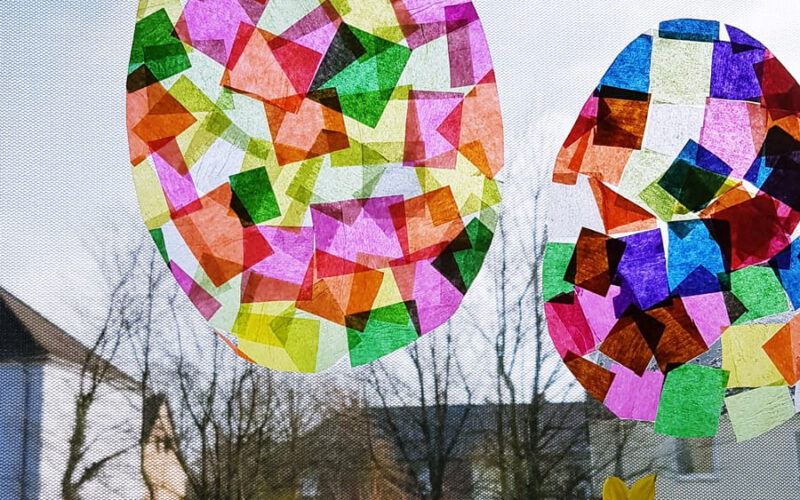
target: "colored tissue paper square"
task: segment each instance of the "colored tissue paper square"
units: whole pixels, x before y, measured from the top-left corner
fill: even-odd
[[[702,295],[722,291],[718,275],[726,271],[723,255],[719,245],[712,236],[705,222],[698,220],[672,222],[668,224],[669,245],[668,270],[668,279],[671,292],[683,296]]]
[[[635,149],[640,149],[644,135],[649,106],[649,94],[642,94],[635,99],[621,99],[609,94],[607,87],[601,87],[598,105],[596,130],[593,144],[600,146],[608,146]]]
[[[687,214],[691,211],[684,206],[668,192],[662,188],[658,182],[653,182],[644,188],[637,196],[647,205],[648,209],[654,213],[663,221],[670,222],[676,214]]]
[[[727,179],[727,174],[723,174],[706,169],[680,157],[658,181],[658,185],[684,207],[693,212],[698,212],[707,206],[709,202],[715,198]]]
[[[713,436],[717,434],[720,413],[723,405],[728,376],[726,371],[700,365],[686,364],[672,370],[666,376],[655,423],[655,432],[681,438]]]
[[[658,329],[658,323],[653,319],[645,315],[641,315],[637,318],[625,317],[620,319],[614,326],[598,349],[605,355],[631,370],[641,377],[653,358],[653,346],[659,341],[650,336],[650,332]]]
[[[644,329],[652,346],[656,361],[660,370],[665,373],[674,365],[686,363],[707,351],[709,346],[705,342],[699,331],[689,316],[680,298],[675,297],[645,312],[646,316],[655,321]]]
[[[731,102],[742,101],[748,101],[759,104],[762,96],[761,83],[755,70],[754,66],[762,62],[766,56],[765,48],[762,44],[740,30],[731,26],[726,26],[731,42],[727,43],[715,43],[713,64],[711,94],[713,98],[725,99]]]
[[[655,229],[636,233],[618,239],[625,244],[622,256],[619,262],[612,283],[619,286],[622,294],[633,297],[634,302],[639,309],[645,310],[665,300],[669,295],[669,291],[665,251],[660,229]]]
[[[748,324],[732,326],[726,329],[722,336],[722,369],[730,372],[728,387],[756,387],[774,385],[785,385],[785,381],[771,359],[761,347],[765,342],[774,336],[777,331],[781,329],[782,324]]]
[[[550,327],[550,336],[558,353],[563,357],[569,352],[582,356],[595,350],[594,335],[586,319],[580,303],[575,298],[575,293],[559,296],[559,301],[546,302],[544,306],[546,318]]]
[[[615,365],[610,368],[615,376],[604,401],[605,406],[618,417],[624,419],[655,422],[661,392],[664,380],[664,375],[657,371],[646,371],[640,376],[623,366]]]
[[[713,50],[713,43],[699,43],[695,41],[661,38],[657,38],[653,44],[650,78],[651,78],[651,93],[658,94],[662,101],[674,104],[703,104],[710,91],[711,71],[711,65]]]
[[[767,130],[757,157],[758,161],[754,161],[745,178],[759,186],[761,190],[795,210],[800,210],[800,189],[797,184],[799,178],[798,169],[800,165],[800,139],[794,126],[785,128],[778,125],[773,125]]]
[[[757,104],[734,100],[730,100],[709,98],[706,104],[704,124],[699,142],[725,164],[730,175],[737,179],[743,179],[757,157],[759,146],[764,137],[765,129],[754,125],[757,121],[752,118],[763,112]]]
[[[656,102],[651,103],[647,126],[643,142],[643,149],[663,154],[673,159],[684,148],[687,143],[695,143],[699,141],[704,121],[704,107],[696,105],[683,105]]]
[[[543,292],[544,300],[547,301],[560,294],[572,292],[575,287],[564,279],[566,271],[575,248],[575,244],[547,242],[542,269],[543,277]]]
[[[653,214],[624,197],[602,182],[594,178],[589,178],[589,183],[599,210],[606,231],[611,234],[655,229],[657,221]]]
[[[786,324],[781,326],[774,335],[763,343],[762,348],[773,364],[780,373],[787,384],[794,385],[800,382],[800,316],[796,315]]]
[[[586,319],[593,333],[597,343],[603,342],[616,323],[618,319],[615,312],[614,303],[615,298],[619,296],[620,292],[619,287],[612,285],[605,296],[599,295],[584,289],[577,287],[575,289],[575,295],[585,313]]]
[[[615,59],[612,64],[601,79],[600,86],[605,86],[645,93],[649,91],[650,83],[649,74],[650,68],[653,37],[643,34],[632,41]]]
[[[718,292],[710,294],[700,295],[684,296],[682,300],[687,313],[696,326],[707,346],[712,346],[722,335],[724,329],[730,326],[730,319],[728,315],[724,294]]]
[[[736,320],[735,325],[791,310],[785,292],[773,270],[768,267],[753,266],[733,272],[730,276],[731,290],[748,311]]]
[[[791,241],[791,235],[798,223],[798,213],[789,211],[774,199],[764,194],[760,194],[754,197],[709,213],[707,220],[711,231],[719,243],[729,269],[733,271],[764,263],[785,249]]]
[[[576,379],[586,390],[590,395],[600,402],[604,401],[616,375],[612,372],[598,365],[571,352],[567,352],[563,357],[565,364]]]
[[[373,310],[369,317],[355,318],[351,319],[350,325],[355,325],[359,318],[363,321],[356,327],[348,328],[348,344],[352,361],[355,365],[361,365],[386,355],[416,340],[418,337],[414,323],[407,307],[402,303]],[[400,332],[395,335],[388,336],[384,333],[389,330]]]
[[[704,42],[712,42],[719,39],[719,35],[720,23],[716,21],[689,19],[676,19],[660,22],[658,29],[658,33],[660,38]]]
[[[622,241],[583,227],[566,271],[565,280],[577,286],[600,295],[606,295],[617,272],[617,268],[625,250],[625,243]]]
[[[759,436],[786,422],[793,417],[796,413],[789,389],[785,387],[759,387],[725,398],[725,404],[737,441],[745,441]]]
[[[800,240],[794,240],[787,248],[770,260],[770,265],[777,274],[782,286],[786,292],[794,309],[800,308]]]

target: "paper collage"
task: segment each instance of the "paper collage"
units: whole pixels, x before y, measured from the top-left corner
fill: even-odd
[[[655,422],[655,432],[680,437],[714,436],[723,410],[728,413],[738,440],[750,439],[790,419],[795,414],[791,396],[800,376],[800,316],[790,319],[800,304],[800,241],[800,86],[768,48],[741,30],[713,21],[682,19],[665,22],[634,40],[618,55],[584,105],[557,158],[552,178],[560,186],[553,200],[559,211],[571,213],[574,227],[552,220],[543,268],[543,289],[548,330],[557,351],[578,381],[619,418]]]
[[[366,364],[412,342],[445,322],[454,314],[481,267],[494,233],[500,195],[495,177],[503,166],[503,131],[493,67],[482,25],[471,1],[398,0],[381,2],[356,0],[140,0],[127,83],[127,116],[133,176],[144,221],[175,279],[201,314],[241,357],[276,370],[321,372],[345,357],[352,366]]]
[[[656,474],[650,474],[639,479],[629,488],[621,478],[615,476],[611,476],[606,479],[603,485],[603,500],[654,500],[656,497],[656,482],[657,478]]]

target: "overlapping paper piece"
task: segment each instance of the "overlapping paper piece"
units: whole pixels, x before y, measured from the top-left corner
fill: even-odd
[[[587,101],[557,158],[552,180],[570,187],[559,191],[561,207],[585,191],[595,204],[568,208],[585,217],[576,219],[573,237],[547,244],[542,274],[547,326],[556,349],[585,389],[621,418],[654,421],[656,432],[679,437],[715,436],[722,408],[726,408],[739,440],[752,438],[793,417],[792,387],[800,380],[800,315],[784,323],[800,305],[800,184],[800,86],[768,48],[739,29],[713,21],[680,19],[668,21],[635,39],[619,54]],[[778,314],[784,322],[769,321]],[[558,235],[571,229],[558,227]]]
[[[319,372],[346,357],[353,366],[367,363],[406,345],[450,319],[478,274],[493,236],[500,196],[495,177],[503,166],[503,131],[493,67],[481,23],[471,1],[425,0],[140,0],[127,82],[127,118],[133,175],[143,218],[178,283],[202,315],[242,357],[281,371]]]
[[[639,479],[629,488],[623,480],[615,476],[611,476],[606,479],[603,485],[603,500],[654,500],[656,497],[656,482],[657,478],[656,474],[650,474]]]

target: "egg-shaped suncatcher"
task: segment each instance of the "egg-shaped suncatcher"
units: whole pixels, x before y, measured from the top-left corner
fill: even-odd
[[[800,305],[800,244],[796,237],[800,220],[800,86],[776,57],[760,42],[739,29],[712,21],[681,19],[662,22],[659,27],[636,38],[616,58],[584,105],[556,160],[548,225],[550,237],[543,265],[543,297],[548,330],[558,353],[584,388],[620,418],[655,422],[655,432],[681,437],[715,436],[723,404],[738,439],[749,439],[788,420],[795,414],[790,387],[800,380],[800,317],[793,316]]]
[[[140,1],[127,82],[127,118],[133,175],[144,221],[175,279],[201,314],[243,358],[280,371],[322,372],[345,356],[353,366],[367,363],[408,344],[442,324],[453,315],[481,267],[493,235],[500,195],[494,178],[503,166],[503,131],[492,63],[482,27],[472,2],[454,0],[195,0],[158,2]]]

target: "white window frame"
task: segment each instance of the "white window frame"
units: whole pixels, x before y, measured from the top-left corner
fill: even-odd
[[[675,477],[682,482],[719,481],[719,444],[718,437],[715,436],[711,438],[711,446],[710,444],[712,472],[684,473],[678,470],[678,448],[680,441],[694,441],[690,438],[688,439],[672,438],[672,453],[671,462]]]

